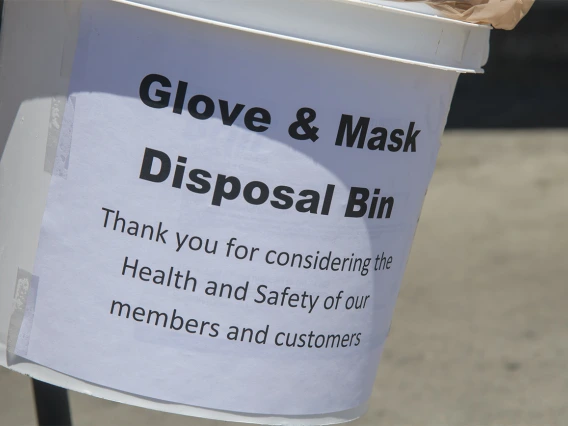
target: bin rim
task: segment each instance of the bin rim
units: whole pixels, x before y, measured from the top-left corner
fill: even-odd
[[[483,73],[483,66],[488,60],[490,26],[459,21],[434,14],[428,14],[406,8],[395,8],[396,2],[379,0],[156,0],[109,0],[119,3],[231,29],[375,58],[461,73]],[[384,24],[389,27],[382,30]]]

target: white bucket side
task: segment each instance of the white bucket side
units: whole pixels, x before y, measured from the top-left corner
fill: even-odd
[[[0,160],[0,217],[10,219],[0,222],[0,343],[0,364],[6,366],[5,345],[17,268],[32,272],[40,227],[51,177],[45,172],[46,144],[50,137],[50,121],[53,117],[54,105],[64,105],[70,76],[69,57],[73,52],[78,35],[78,2],[45,2],[40,6],[8,1],[5,5],[4,23],[0,40],[0,91],[3,101],[0,105],[0,136],[8,135],[6,147],[0,145],[0,150],[3,154]],[[268,424],[333,424],[357,418],[366,411],[366,404],[337,413],[306,416],[262,416],[193,407],[188,405],[167,403],[113,390],[71,377],[36,364],[24,362],[13,366],[14,370],[51,383],[84,393],[125,403],[162,411],[221,420]],[[413,57],[412,40],[406,38],[403,44],[408,47],[408,58],[390,57],[391,51],[380,53],[356,33],[337,32],[337,43],[342,50],[399,61],[426,65],[434,68],[469,71],[479,70],[481,62],[474,66],[473,62],[462,68],[452,66],[461,63],[455,56],[460,49],[471,50],[470,58],[478,54],[480,40],[486,40],[487,28],[465,38],[477,38],[475,43],[458,46],[447,39],[439,39],[445,55],[433,55],[453,65],[426,62],[425,57]],[[332,18],[328,27],[322,21],[316,31],[306,34],[307,27],[288,33],[285,28],[256,28],[253,23],[247,22],[248,28],[260,33],[275,34],[280,38],[303,40],[318,46],[333,47],[334,41],[320,36],[330,31],[332,23],[346,25],[341,14],[349,8],[330,11],[322,17]],[[243,27],[246,22],[222,20],[241,15],[226,2],[217,12],[231,11],[236,15],[211,16],[208,11],[198,19],[222,22],[228,26]],[[386,11],[382,22],[387,23],[395,14]],[[456,74],[437,71],[446,74],[451,86]],[[259,17],[263,19],[273,15],[266,9]],[[34,66],[36,57],[42,57],[42,67]],[[283,13],[288,11],[281,1],[278,10]],[[317,2],[313,2],[308,6],[315,14]],[[461,29],[470,27],[453,23],[447,24]],[[361,18],[366,7],[356,11]],[[415,18],[396,12],[410,21]],[[34,34],[43,34],[39,40]],[[36,33],[30,32],[28,28],[34,28]],[[190,13],[199,14],[194,8]],[[377,16],[382,14],[371,9]],[[25,50],[26,55],[17,55]]]

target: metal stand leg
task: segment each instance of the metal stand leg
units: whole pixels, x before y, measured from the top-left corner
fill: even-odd
[[[37,417],[38,421],[38,426],[71,426],[71,416],[67,392],[66,390],[34,379],[33,384]]]

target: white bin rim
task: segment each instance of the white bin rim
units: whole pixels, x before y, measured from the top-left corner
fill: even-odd
[[[264,35],[367,56],[462,73],[481,73],[488,58],[490,27],[458,21],[436,15],[434,10],[424,5],[382,0],[158,0],[113,0],[118,2],[180,17]]]

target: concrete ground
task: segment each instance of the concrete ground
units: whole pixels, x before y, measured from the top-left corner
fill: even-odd
[[[352,426],[545,426],[568,425],[568,132],[523,131],[519,132],[459,132],[446,134],[436,173],[428,195],[370,406],[370,412]],[[186,425],[199,426],[230,425],[226,423],[187,418],[135,408],[72,393],[70,397],[75,425]],[[0,368],[0,425],[34,425],[35,421],[30,380]]]

